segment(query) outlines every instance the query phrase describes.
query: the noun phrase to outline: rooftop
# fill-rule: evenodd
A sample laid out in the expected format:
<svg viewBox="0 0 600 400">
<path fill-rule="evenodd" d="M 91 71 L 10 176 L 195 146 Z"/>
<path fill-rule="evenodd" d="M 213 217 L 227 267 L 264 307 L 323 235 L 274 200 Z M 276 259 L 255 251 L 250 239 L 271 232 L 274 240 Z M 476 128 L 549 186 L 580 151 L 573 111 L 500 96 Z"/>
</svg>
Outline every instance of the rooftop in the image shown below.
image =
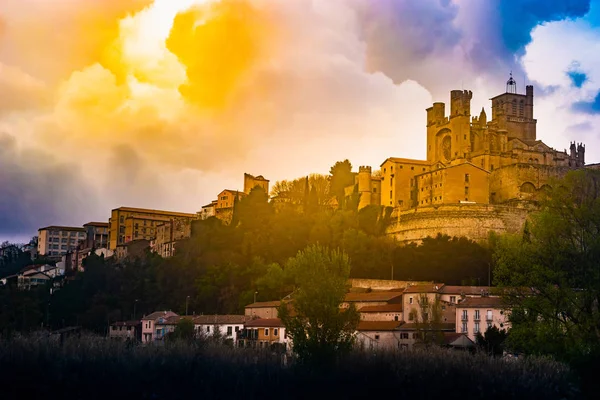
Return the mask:
<svg viewBox="0 0 600 400">
<path fill-rule="evenodd" d="M 402 302 L 397 304 L 391 304 L 371 306 L 365 306 L 359 309 L 359 312 L 363 313 L 370 312 L 402 312 L 403 310 L 403 306 Z"/>
<path fill-rule="evenodd" d="M 69 231 L 72 231 L 85 232 L 85 229 L 82 227 L 77 227 L 59 226 L 49 226 L 42 228 L 38 229 L 38 231 L 49 230 Z"/>
<path fill-rule="evenodd" d="M 243 324 L 252 319 L 252 316 L 240 315 L 202 315 L 198 316 L 194 316 L 193 321 L 196 324 L 206 325 L 213 324 L 219 325 L 230 324 Z"/>
<path fill-rule="evenodd" d="M 152 313 L 142 318 L 142 320 L 155 320 L 161 317 L 168 318 L 172 316 L 177 316 L 177 314 L 176 314 L 171 311 L 159 311 Z"/>
<path fill-rule="evenodd" d="M 262 308 L 279 307 L 281 303 L 281 301 L 269 301 L 265 302 L 258 302 L 247 305 L 245 308 Z"/>
<path fill-rule="evenodd" d="M 89 222 L 83 225 L 84 227 L 88 226 L 105 227 L 109 227 L 109 223 L 105 222 Z"/>
<path fill-rule="evenodd" d="M 426 160 L 421 160 L 402 158 L 392 157 L 388 157 L 380 166 L 382 166 L 387 162 L 389 161 L 397 163 L 401 163 L 412 164 L 429 166 L 430 162 Z"/>
<path fill-rule="evenodd" d="M 480 307 L 501 308 L 505 307 L 503 301 L 501 297 L 489 297 L 468 297 L 457 304 L 457 308 L 475 308 Z"/>
<path fill-rule="evenodd" d="M 441 289 L 443 288 L 444 284 L 442 283 L 432 283 L 430 284 L 421 284 L 410 286 L 407 287 L 404 291 L 404 293 L 436 293 Z"/>
<path fill-rule="evenodd" d="M 482 292 L 489 293 L 495 289 L 488 286 L 448 286 L 444 285 L 440 290 L 439 293 L 445 294 L 468 295 L 481 295 Z"/>
<path fill-rule="evenodd" d="M 402 293 L 397 291 L 382 291 L 378 292 L 358 293 L 347 293 L 344 300 L 346 302 L 387 302 L 398 298 L 402 296 Z"/>
<path fill-rule="evenodd" d="M 418 327 L 418 325 L 423 325 L 421 324 L 411 323 L 407 323 L 402 325 L 399 329 L 402 330 L 408 330 L 410 331 L 420 329 L 427 329 L 427 327 L 425 326 Z M 455 331 L 455 323 L 439 323 L 435 325 L 440 329 L 438 330 L 447 331 Z"/>
<path fill-rule="evenodd" d="M 135 212 L 153 214 L 167 215 L 182 216 L 186 217 L 195 218 L 197 214 L 189 213 L 184 213 L 180 212 L 168 211 L 152 209 L 148 209 L 128 207 L 121 207 L 111 210 L 114 211 Z"/>
<path fill-rule="evenodd" d="M 391 331 L 395 330 L 405 322 L 402 321 L 360 321 L 357 327 L 357 331 Z"/>
<path fill-rule="evenodd" d="M 141 324 L 141 321 L 137 320 L 134 320 L 130 321 L 119 321 L 111 323 L 111 326 L 136 326 Z"/>
<path fill-rule="evenodd" d="M 259 328 L 268 327 L 285 327 L 279 318 L 271 318 L 269 319 L 254 319 L 249 321 L 245 323 L 245 327 L 255 327 Z"/>
</svg>

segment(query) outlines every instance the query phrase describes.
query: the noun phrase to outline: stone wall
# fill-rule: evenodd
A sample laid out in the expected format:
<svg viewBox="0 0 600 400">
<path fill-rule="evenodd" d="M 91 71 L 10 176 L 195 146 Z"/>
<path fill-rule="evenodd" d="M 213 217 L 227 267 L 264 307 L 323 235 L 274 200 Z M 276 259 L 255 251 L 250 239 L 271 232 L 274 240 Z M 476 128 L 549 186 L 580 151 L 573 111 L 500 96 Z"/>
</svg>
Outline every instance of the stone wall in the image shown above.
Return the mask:
<svg viewBox="0 0 600 400">
<path fill-rule="evenodd" d="M 480 242 L 486 242 L 491 231 L 498 233 L 519 233 L 523 227 L 528 214 L 533 209 L 525 202 L 511 206 L 499 205 L 465 204 L 448 204 L 439 206 L 421 207 L 407 211 L 395 211 L 392 215 L 392 222 L 388 229 L 387 234 L 394 237 L 397 241 L 406 243 L 422 241 L 426 237 L 436 237 L 439 233 L 451 236 L 464 237 Z"/>
<path fill-rule="evenodd" d="M 350 288 L 357 289 L 386 290 L 399 289 L 403 289 L 409 286 L 428 283 L 430 282 L 412 281 L 386 280 L 369 279 L 349 279 Z"/>
</svg>

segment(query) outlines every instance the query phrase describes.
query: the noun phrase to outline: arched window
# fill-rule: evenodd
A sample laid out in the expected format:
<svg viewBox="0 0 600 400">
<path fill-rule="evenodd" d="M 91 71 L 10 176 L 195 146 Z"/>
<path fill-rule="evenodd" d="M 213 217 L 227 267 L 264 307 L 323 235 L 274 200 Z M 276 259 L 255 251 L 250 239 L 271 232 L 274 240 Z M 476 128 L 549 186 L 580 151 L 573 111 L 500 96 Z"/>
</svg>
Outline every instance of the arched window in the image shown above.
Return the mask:
<svg viewBox="0 0 600 400">
<path fill-rule="evenodd" d="M 520 189 L 521 193 L 534 193 L 536 190 L 535 186 L 530 182 L 526 182 L 522 184 Z"/>
</svg>

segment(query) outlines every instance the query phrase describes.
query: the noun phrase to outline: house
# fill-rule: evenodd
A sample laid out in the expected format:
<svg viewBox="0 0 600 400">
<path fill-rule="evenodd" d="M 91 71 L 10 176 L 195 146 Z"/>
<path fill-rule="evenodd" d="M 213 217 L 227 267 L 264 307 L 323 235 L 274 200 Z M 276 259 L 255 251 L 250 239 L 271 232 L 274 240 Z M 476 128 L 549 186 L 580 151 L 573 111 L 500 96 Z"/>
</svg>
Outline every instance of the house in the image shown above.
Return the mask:
<svg viewBox="0 0 600 400">
<path fill-rule="evenodd" d="M 467 350 L 475 348 L 475 343 L 464 334 L 460 333 L 444 332 L 443 334 L 444 342 L 443 346 L 459 350 Z"/>
<path fill-rule="evenodd" d="M 281 305 L 281 301 L 269 301 L 265 302 L 257 302 L 250 304 L 245 307 L 245 315 L 257 318 L 269 319 L 278 317 L 278 313 L 277 308 Z"/>
<path fill-rule="evenodd" d="M 494 288 L 487 286 L 460 286 L 444 285 L 437 291 L 440 295 L 440 299 L 445 302 L 456 304 L 462 299 L 469 297 L 479 297 L 490 294 L 494 293 Z"/>
<path fill-rule="evenodd" d="M 279 318 L 260 318 L 251 320 L 245 323 L 243 332 L 238 336 L 239 338 L 237 342 L 238 347 L 250 347 L 259 348 L 278 347 L 286 350 L 290 348 L 291 344 L 291 339 L 287 336 L 285 327 Z"/>
<path fill-rule="evenodd" d="M 344 300 L 340 306 L 342 308 L 348 308 L 350 304 L 354 304 L 357 310 L 367 306 L 381 306 L 391 304 L 402 304 L 402 291 L 371 291 L 373 292 L 357 293 L 346 293 Z"/>
<path fill-rule="evenodd" d="M 237 343 L 240 335 L 244 328 L 244 324 L 252 320 L 253 316 L 241 315 L 201 315 L 193 317 L 195 331 L 204 335 L 212 335 L 219 334 L 224 340 L 230 340 L 234 343 Z"/>
<path fill-rule="evenodd" d="M 169 311 L 158 311 L 146 316 L 141 319 L 142 327 L 141 331 L 142 335 L 142 343 L 151 343 L 155 341 L 163 338 L 167 332 L 165 324 L 168 318 L 173 317 L 179 317 L 176 313 Z"/>
<path fill-rule="evenodd" d="M 359 309 L 360 316 L 362 321 L 403 321 L 403 303 L 398 303 L 396 304 L 390 304 L 370 306 L 365 306 Z"/>
<path fill-rule="evenodd" d="M 364 349 L 375 350 L 392 350 L 400 348 L 400 335 L 398 328 L 405 322 L 401 321 L 360 321 L 357 327 L 356 340 L 359 347 Z"/>
<path fill-rule="evenodd" d="M 120 321 L 119 322 L 115 322 L 110 325 L 109 336 L 110 339 L 121 340 L 139 340 L 141 337 L 141 321 Z"/>
<path fill-rule="evenodd" d="M 449 323 L 426 324 L 416 323 L 404 323 L 398 327 L 400 349 L 410 349 L 426 340 L 436 344 L 443 345 L 444 343 L 444 333 L 455 333 L 455 323 Z"/>
<path fill-rule="evenodd" d="M 500 297 L 489 297 L 469 297 L 460 302 L 456 306 L 456 332 L 466 334 L 471 340 L 475 341 L 478 333 L 484 334 L 486 330 L 494 326 L 499 329 L 509 329 L 510 325 L 507 319 L 507 311 Z"/>
</svg>

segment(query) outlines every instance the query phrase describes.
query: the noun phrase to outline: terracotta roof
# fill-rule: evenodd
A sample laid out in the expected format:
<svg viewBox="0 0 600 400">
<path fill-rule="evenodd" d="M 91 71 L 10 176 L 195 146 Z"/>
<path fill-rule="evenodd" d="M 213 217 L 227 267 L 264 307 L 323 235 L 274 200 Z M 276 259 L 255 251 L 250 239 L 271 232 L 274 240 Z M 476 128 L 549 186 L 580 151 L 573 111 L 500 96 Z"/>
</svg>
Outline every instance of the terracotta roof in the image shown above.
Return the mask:
<svg viewBox="0 0 600 400">
<path fill-rule="evenodd" d="M 199 316 L 195 316 L 193 319 L 194 324 L 204 325 L 217 324 L 215 325 L 232 324 L 243 324 L 253 318 L 251 316 L 241 315 L 201 315 Z"/>
<path fill-rule="evenodd" d="M 455 323 L 438 323 L 440 324 L 436 324 L 439 326 L 440 330 L 444 330 L 455 331 Z M 399 329 L 402 330 L 417 330 L 417 324 L 415 323 L 407 323 L 402 325 Z"/>
<path fill-rule="evenodd" d="M 387 302 L 402 296 L 402 292 L 392 291 L 381 291 L 379 292 L 357 293 L 347 293 L 344 300 L 346 302 L 379 302 L 383 301 Z"/>
<path fill-rule="evenodd" d="M 451 294 L 462 295 L 460 294 L 469 295 L 481 295 L 482 291 L 487 292 L 494 291 L 492 290 L 496 289 L 488 286 L 451 286 L 445 285 L 440 289 L 439 293 L 447 294 Z"/>
<path fill-rule="evenodd" d="M 426 160 L 421 160 L 402 158 L 392 157 L 388 157 L 380 166 L 383 166 L 387 161 L 391 161 L 397 163 L 401 163 L 412 164 L 429 166 L 430 162 Z"/>
<path fill-rule="evenodd" d="M 193 317 L 191 316 L 186 316 L 173 315 L 169 316 L 165 319 L 161 321 L 156 323 L 156 325 L 174 325 L 178 324 L 181 320 L 186 319 L 192 321 Z"/>
<path fill-rule="evenodd" d="M 357 327 L 357 331 L 391 331 L 395 330 L 405 322 L 402 321 L 360 321 Z"/>
<path fill-rule="evenodd" d="M 159 311 L 152 313 L 147 316 L 143 317 L 142 320 L 155 320 L 161 317 L 166 318 L 168 318 L 172 316 L 177 316 L 177 314 L 176 314 L 171 311 Z"/>
<path fill-rule="evenodd" d="M 503 308 L 504 304 L 501 297 L 469 297 L 459 302 L 456 306 L 458 308 L 486 307 L 497 308 Z"/>
<path fill-rule="evenodd" d="M 279 307 L 281 303 L 281 301 L 268 301 L 266 302 L 258 302 L 247 305 L 245 308 L 264 308 L 275 307 Z"/>
<path fill-rule="evenodd" d="M 403 306 L 402 302 L 397 304 L 389 304 L 383 305 L 369 306 L 365 306 L 359 309 L 359 312 L 363 313 L 368 312 L 402 312 L 403 310 Z"/>
<path fill-rule="evenodd" d="M 430 284 L 421 284 L 417 285 L 409 286 L 404 290 L 404 293 L 434 293 L 438 292 L 443 288 L 444 284 L 442 283 L 432 283 Z"/>
<path fill-rule="evenodd" d="M 270 319 L 254 319 L 249 321 L 245 323 L 245 327 L 254 327 L 258 328 L 267 327 L 285 327 L 279 318 L 272 318 Z"/>
</svg>

